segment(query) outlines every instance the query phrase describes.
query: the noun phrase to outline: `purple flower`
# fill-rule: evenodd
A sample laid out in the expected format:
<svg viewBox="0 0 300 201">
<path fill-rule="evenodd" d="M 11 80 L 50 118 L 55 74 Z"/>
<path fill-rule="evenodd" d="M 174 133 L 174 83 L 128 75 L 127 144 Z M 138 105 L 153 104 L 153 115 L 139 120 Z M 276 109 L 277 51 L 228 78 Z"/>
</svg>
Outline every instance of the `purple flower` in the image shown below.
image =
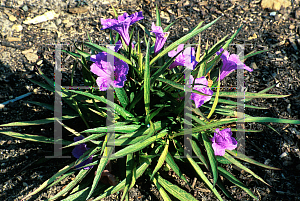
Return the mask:
<svg viewBox="0 0 300 201">
<path fill-rule="evenodd" d="M 197 78 L 196 77 L 193 89 L 205 94 L 209 95 L 210 96 L 206 96 L 194 93 L 191 93 L 191 101 L 192 99 L 195 103 L 196 108 L 198 108 L 206 102 L 210 100 L 212 95 L 213 95 L 213 91 L 208 87 L 207 88 L 208 82 L 204 76 L 203 77 Z M 192 75 L 191 75 L 189 80 L 189 84 L 192 85 L 194 81 L 194 79 Z"/>
<path fill-rule="evenodd" d="M 196 60 L 195 56 L 195 52 L 194 48 L 190 47 L 187 47 L 185 50 L 176 57 L 174 62 L 171 64 L 169 68 L 172 69 L 177 66 L 185 66 L 189 69 L 194 70 L 194 69 L 198 62 Z M 172 57 L 176 56 L 177 53 L 183 50 L 184 46 L 184 44 L 179 44 L 181 45 L 178 45 L 177 51 L 173 50 L 168 53 L 169 58 L 170 57 Z"/>
<path fill-rule="evenodd" d="M 158 26 L 154 26 L 156 25 L 153 23 L 152 24 L 152 32 L 155 33 L 156 37 L 156 43 L 155 41 L 154 51 L 156 55 L 161 49 L 166 41 L 168 36 L 169 36 L 169 32 L 163 32 L 163 31 L 162 27 Z"/>
<path fill-rule="evenodd" d="M 99 91 L 104 91 L 108 89 L 110 84 L 111 85 L 117 88 L 121 88 L 124 86 L 124 82 L 128 79 L 126 77 L 129 68 L 127 63 L 115 57 L 114 56 L 114 61 L 113 66 L 110 61 L 107 61 L 107 54 L 106 52 L 102 52 L 95 55 L 90 56 L 90 60 L 94 62 L 90 67 L 91 72 L 92 72 L 98 76 L 96 82 L 99 87 Z M 115 47 L 108 47 L 111 49 L 116 52 L 122 47 L 121 42 L 122 41 L 118 41 Z"/>
<path fill-rule="evenodd" d="M 223 129 L 221 132 L 219 128 L 215 129 L 216 133 L 214 133 L 214 138 L 211 138 L 212 143 L 212 147 L 214 150 L 215 155 L 222 156 L 224 156 L 225 152 L 225 149 L 232 150 L 236 148 L 237 146 L 237 142 L 235 138 L 233 136 L 232 138 L 232 133 L 230 128 Z"/>
<path fill-rule="evenodd" d="M 111 29 L 117 31 L 121 36 L 127 45 L 128 46 L 130 42 L 129 31 L 128 32 L 129 26 L 142 19 L 144 19 L 143 14 L 142 16 L 142 11 L 141 11 L 128 16 L 128 14 L 126 13 L 122 14 L 124 15 L 118 16 L 118 20 L 114 19 L 102 19 L 101 17 L 101 23 L 103 26 L 104 27 L 100 30 L 107 29 Z"/>
<path fill-rule="evenodd" d="M 89 149 L 85 143 L 77 145 L 76 145 L 72 152 L 72 155 L 76 158 L 78 159 Z M 76 168 L 79 168 L 86 165 L 90 163 L 92 163 L 92 157 L 89 157 L 89 158 L 78 165 L 77 164 Z M 81 136 L 77 137 L 74 137 L 74 142 L 80 141 L 81 140 L 85 138 Z M 88 167 L 83 168 L 85 169 L 90 169 L 94 167 L 92 166 L 88 166 Z"/>
<path fill-rule="evenodd" d="M 234 71 L 235 70 L 240 69 L 244 69 L 250 72 L 254 71 L 253 70 L 247 66 L 242 62 L 240 61 L 239 56 L 235 54 L 231 54 L 227 51 L 225 50 L 221 56 L 220 58 L 222 59 L 223 63 L 223 65 L 221 69 L 220 79 L 222 80 L 225 77 L 230 73 Z M 215 54 L 219 55 L 224 49 L 222 48 Z"/>
</svg>

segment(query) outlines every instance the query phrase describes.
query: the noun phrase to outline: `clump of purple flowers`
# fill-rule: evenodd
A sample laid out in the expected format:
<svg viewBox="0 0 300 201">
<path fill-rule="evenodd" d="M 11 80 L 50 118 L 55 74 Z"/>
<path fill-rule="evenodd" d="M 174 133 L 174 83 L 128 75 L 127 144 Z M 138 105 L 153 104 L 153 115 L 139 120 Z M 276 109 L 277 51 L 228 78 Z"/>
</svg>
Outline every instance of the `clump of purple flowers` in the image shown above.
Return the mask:
<svg viewBox="0 0 300 201">
<path fill-rule="evenodd" d="M 85 143 L 77 145 L 76 145 L 72 152 L 72 154 L 75 158 L 79 159 L 86 151 L 90 149 L 90 147 L 89 149 Z M 79 168 L 86 165 L 90 163 L 92 163 L 92 157 L 89 157 L 89 158 L 78 165 L 77 164 L 76 168 Z M 74 142 L 76 142 L 84 139 L 84 137 L 82 136 L 77 136 L 79 137 L 74 137 Z M 85 169 L 90 169 L 94 167 L 92 166 L 88 166 L 88 167 L 83 168 Z"/>
<path fill-rule="evenodd" d="M 237 142 L 235 138 L 233 136 L 232 138 L 232 133 L 230 128 L 223 129 L 221 132 L 219 128 L 218 128 L 216 129 L 215 130 L 214 136 L 215 137 L 211 138 L 212 143 L 212 147 L 214 150 L 215 155 L 222 156 L 224 156 L 225 152 L 225 149 L 232 150 L 236 148 L 237 146 Z"/>
</svg>

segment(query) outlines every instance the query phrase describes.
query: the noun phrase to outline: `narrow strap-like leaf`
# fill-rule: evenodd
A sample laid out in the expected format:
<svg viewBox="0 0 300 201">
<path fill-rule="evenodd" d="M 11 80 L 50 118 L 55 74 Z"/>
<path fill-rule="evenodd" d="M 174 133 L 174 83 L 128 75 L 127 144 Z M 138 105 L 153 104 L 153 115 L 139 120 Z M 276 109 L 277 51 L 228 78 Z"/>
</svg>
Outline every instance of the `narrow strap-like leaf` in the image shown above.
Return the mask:
<svg viewBox="0 0 300 201">
<path fill-rule="evenodd" d="M 189 154 L 187 154 L 187 158 L 197 173 L 200 177 L 206 184 L 211 190 L 220 201 L 222 201 L 223 200 L 221 196 L 216 189 L 210 182 L 207 178 L 202 170 L 198 165 L 192 158 Z"/>
<path fill-rule="evenodd" d="M 202 132 L 202 136 L 203 142 L 205 146 L 208 157 L 210 164 L 211 169 L 213 176 L 213 187 L 215 187 L 215 185 L 218 179 L 217 162 L 215 157 L 213 147 L 212 149 L 212 144 L 205 132 Z"/>
<path fill-rule="evenodd" d="M 157 163 L 150 178 L 151 180 L 153 177 L 159 169 L 160 169 L 164 162 L 168 153 L 169 143 L 169 139 L 167 139 L 165 147 L 160 157 L 159 158 Z"/>
<path fill-rule="evenodd" d="M 175 197 L 182 201 L 197 201 L 197 199 L 196 199 L 190 194 L 189 193 L 168 181 L 164 179 L 159 175 L 157 175 L 157 180 L 159 184 L 171 194 Z"/>
<path fill-rule="evenodd" d="M 258 198 L 241 182 L 230 173 L 221 167 L 218 167 L 219 172 L 227 179 L 234 184 L 241 188 L 245 191 L 252 197 L 257 200 L 258 200 Z"/>
<path fill-rule="evenodd" d="M 243 165 L 238 161 L 232 157 L 232 156 L 225 152 L 224 158 L 225 158 L 231 162 L 238 167 L 244 170 L 252 175 L 257 179 L 261 181 L 267 185 L 270 186 L 267 182 L 266 182 L 260 177 L 248 168 Z"/>
</svg>

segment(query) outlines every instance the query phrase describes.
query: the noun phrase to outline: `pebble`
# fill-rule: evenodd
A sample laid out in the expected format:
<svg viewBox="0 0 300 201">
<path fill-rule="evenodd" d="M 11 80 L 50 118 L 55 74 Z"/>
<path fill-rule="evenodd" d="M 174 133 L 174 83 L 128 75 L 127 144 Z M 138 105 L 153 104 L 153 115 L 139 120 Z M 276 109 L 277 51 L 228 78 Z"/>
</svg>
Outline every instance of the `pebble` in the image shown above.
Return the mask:
<svg viewBox="0 0 300 201">
<path fill-rule="evenodd" d="M 283 158 L 285 157 L 289 155 L 288 154 L 287 152 L 284 152 L 278 157 Z"/>
<path fill-rule="evenodd" d="M 300 8 L 298 8 L 295 12 L 295 17 L 296 19 L 300 19 Z"/>
<path fill-rule="evenodd" d="M 272 12 L 271 11 L 270 16 L 276 16 L 276 12 Z"/>
<path fill-rule="evenodd" d="M 25 5 L 21 8 L 26 12 L 28 11 L 28 7 L 29 6 Z"/>
<path fill-rule="evenodd" d="M 9 42 L 20 42 L 21 40 L 21 38 L 17 37 L 6 37 L 6 40 Z"/>
<path fill-rule="evenodd" d="M 254 69 L 258 69 L 258 68 L 255 62 L 253 62 L 250 64 L 250 68 Z"/>
<path fill-rule="evenodd" d="M 284 8 L 291 6 L 291 4 L 290 0 L 262 0 L 261 2 L 261 6 L 263 9 L 280 10 L 281 8 L 282 7 L 286 7 Z"/>
<path fill-rule="evenodd" d="M 265 165 L 269 165 L 271 161 L 271 159 L 266 159 L 264 163 Z"/>
<path fill-rule="evenodd" d="M 36 54 L 36 50 L 34 53 L 33 49 L 30 49 L 22 51 L 22 53 L 26 58 L 29 62 L 36 62 L 38 59 L 38 55 Z"/>
<path fill-rule="evenodd" d="M 291 30 L 295 29 L 295 25 L 293 24 L 292 23 L 289 27 L 290 31 Z"/>
<path fill-rule="evenodd" d="M 291 104 L 288 104 L 287 109 L 288 113 L 291 114 Z"/>
<path fill-rule="evenodd" d="M 23 25 L 15 24 L 12 26 L 12 30 L 17 31 L 15 32 L 19 32 L 22 31 L 23 27 L 21 26 Z"/>
</svg>

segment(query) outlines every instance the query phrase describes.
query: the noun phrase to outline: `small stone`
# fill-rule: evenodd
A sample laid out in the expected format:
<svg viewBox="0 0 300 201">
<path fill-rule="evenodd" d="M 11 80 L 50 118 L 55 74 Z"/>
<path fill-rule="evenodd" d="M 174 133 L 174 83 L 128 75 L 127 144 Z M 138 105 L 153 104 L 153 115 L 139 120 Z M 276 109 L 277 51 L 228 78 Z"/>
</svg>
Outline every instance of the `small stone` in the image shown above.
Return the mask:
<svg viewBox="0 0 300 201">
<path fill-rule="evenodd" d="M 57 26 L 61 24 L 62 22 L 62 20 L 60 19 L 56 19 L 56 24 Z"/>
<path fill-rule="evenodd" d="M 271 159 L 266 159 L 268 160 L 265 160 L 264 164 L 267 165 L 269 165 L 271 161 Z"/>
<path fill-rule="evenodd" d="M 250 68 L 254 69 L 258 69 L 258 68 L 255 62 L 253 62 L 250 64 Z"/>
<path fill-rule="evenodd" d="M 295 17 L 296 19 L 300 19 L 300 8 L 298 8 L 295 12 Z"/>
<path fill-rule="evenodd" d="M 23 27 L 21 26 L 23 25 L 15 24 L 12 26 L 12 30 L 17 31 L 15 32 L 19 32 L 22 31 Z"/>
<path fill-rule="evenodd" d="M 20 42 L 21 40 L 21 38 L 15 37 L 6 37 L 6 40 L 9 42 Z"/>
<path fill-rule="evenodd" d="M 248 38 L 248 40 L 258 39 L 257 38 L 257 36 L 255 32 L 253 35 L 253 36 Z"/>
<path fill-rule="evenodd" d="M 289 27 L 290 31 L 291 30 L 295 29 L 295 25 L 293 24 L 292 23 Z"/>
<path fill-rule="evenodd" d="M 42 15 L 37 16 L 31 19 L 29 16 L 25 21 L 22 22 L 25 24 L 36 24 L 50 20 L 51 20 L 55 18 L 59 17 L 59 14 L 56 14 L 55 11 L 51 10 L 46 12 Z"/>
<path fill-rule="evenodd" d="M 78 7 L 70 8 L 68 11 L 73 14 L 80 13 L 84 13 L 88 11 L 89 10 L 89 6 L 85 6 L 81 7 Z"/>
<path fill-rule="evenodd" d="M 23 186 L 26 187 L 29 185 L 25 182 L 23 182 Z"/>
<path fill-rule="evenodd" d="M 28 7 L 29 6 L 25 5 L 21 8 L 26 12 L 28 11 Z"/>
<path fill-rule="evenodd" d="M 282 158 L 286 157 L 288 154 L 287 152 L 283 152 L 279 157 Z"/>
<path fill-rule="evenodd" d="M 270 16 L 276 16 L 276 12 L 272 12 L 271 11 Z"/>
<path fill-rule="evenodd" d="M 9 17 L 9 20 L 13 22 L 17 20 L 17 18 L 13 15 L 7 11 L 5 9 L 4 13 Z"/>
<path fill-rule="evenodd" d="M 288 104 L 287 109 L 288 113 L 291 114 L 291 104 Z"/>
<path fill-rule="evenodd" d="M 262 0 L 261 2 L 261 6 L 263 9 L 280 10 L 282 6 L 283 7 L 285 8 L 291 6 L 291 1 L 289 0 Z"/>
<path fill-rule="evenodd" d="M 36 50 L 34 53 L 33 49 L 29 49 L 29 50 L 22 51 L 22 53 L 26 58 L 29 62 L 36 62 L 38 59 L 38 55 L 36 54 Z"/>
</svg>

